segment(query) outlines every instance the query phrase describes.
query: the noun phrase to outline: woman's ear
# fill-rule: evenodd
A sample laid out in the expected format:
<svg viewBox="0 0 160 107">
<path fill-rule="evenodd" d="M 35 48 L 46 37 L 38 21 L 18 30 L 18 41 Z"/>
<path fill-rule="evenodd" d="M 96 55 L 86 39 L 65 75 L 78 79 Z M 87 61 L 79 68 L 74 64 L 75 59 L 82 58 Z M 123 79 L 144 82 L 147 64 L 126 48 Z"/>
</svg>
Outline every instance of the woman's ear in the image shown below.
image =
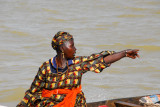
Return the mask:
<svg viewBox="0 0 160 107">
<path fill-rule="evenodd" d="M 63 54 L 64 50 L 64 45 L 60 46 L 60 50 Z"/>
<path fill-rule="evenodd" d="M 65 58 L 64 53 L 64 49 L 63 44 L 60 48 L 61 53 L 63 58 Z"/>
</svg>

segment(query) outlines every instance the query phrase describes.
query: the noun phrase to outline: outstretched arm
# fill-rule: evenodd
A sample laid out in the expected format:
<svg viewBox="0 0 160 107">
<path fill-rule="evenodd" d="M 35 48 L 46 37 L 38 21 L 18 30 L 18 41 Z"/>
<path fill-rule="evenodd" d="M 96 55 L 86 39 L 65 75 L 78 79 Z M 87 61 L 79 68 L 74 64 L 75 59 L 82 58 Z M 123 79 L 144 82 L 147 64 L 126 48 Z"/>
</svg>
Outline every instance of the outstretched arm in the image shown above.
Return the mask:
<svg viewBox="0 0 160 107">
<path fill-rule="evenodd" d="M 128 57 L 134 59 L 137 57 L 139 57 L 138 52 L 140 50 L 136 49 L 126 49 L 128 50 L 124 50 L 119 52 L 113 53 L 115 54 L 109 55 L 104 57 L 104 60 L 106 64 L 110 64 L 115 62 L 121 59 L 121 58 Z"/>
</svg>

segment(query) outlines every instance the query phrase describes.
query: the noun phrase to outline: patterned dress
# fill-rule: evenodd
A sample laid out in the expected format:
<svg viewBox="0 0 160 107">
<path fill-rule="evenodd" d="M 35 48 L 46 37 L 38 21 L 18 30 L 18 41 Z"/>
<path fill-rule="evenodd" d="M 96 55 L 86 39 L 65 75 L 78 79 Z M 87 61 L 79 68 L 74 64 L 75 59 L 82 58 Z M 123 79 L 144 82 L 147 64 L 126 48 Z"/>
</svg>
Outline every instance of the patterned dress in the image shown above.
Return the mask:
<svg viewBox="0 0 160 107">
<path fill-rule="evenodd" d="M 61 74 L 53 73 L 53 71 L 51 70 L 55 69 L 52 65 L 52 64 L 51 60 L 45 62 L 41 65 L 35 78 L 31 85 L 30 89 L 25 92 L 25 95 L 21 102 L 16 106 L 18 107 L 52 107 L 62 101 L 66 95 L 64 94 L 59 94 L 53 95 L 50 97 L 42 97 L 42 90 L 45 89 L 49 90 L 60 89 L 73 89 L 78 87 L 81 85 L 81 81 L 82 75 L 88 71 L 92 71 L 98 73 L 99 73 L 105 68 L 109 66 L 104 62 L 103 57 L 114 53 L 114 51 L 102 51 L 101 53 L 93 54 L 89 56 L 79 56 L 75 57 L 72 61 L 72 64 L 70 64 L 68 69 L 66 70 Z M 78 93 L 76 99 L 75 107 L 86 107 L 86 101 L 84 95 L 82 91 L 81 93 Z"/>
</svg>

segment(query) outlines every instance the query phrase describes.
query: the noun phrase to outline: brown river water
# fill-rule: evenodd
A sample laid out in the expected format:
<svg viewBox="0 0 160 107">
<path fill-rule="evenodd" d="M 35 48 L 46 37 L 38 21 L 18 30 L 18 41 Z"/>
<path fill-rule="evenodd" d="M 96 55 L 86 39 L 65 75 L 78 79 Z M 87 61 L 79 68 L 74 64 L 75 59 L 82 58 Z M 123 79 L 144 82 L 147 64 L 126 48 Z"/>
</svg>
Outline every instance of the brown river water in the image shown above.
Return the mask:
<svg viewBox="0 0 160 107">
<path fill-rule="evenodd" d="M 116 98 L 136 96 L 160 93 L 160 0 L 80 0 L 82 1 L 74 0 L 0 0 L 0 67 L 0 105 L 11 107 L 15 107 L 23 97 L 25 92 L 30 86 L 37 72 L 40 65 L 45 61 L 56 55 L 55 51 L 51 47 L 51 40 L 54 34 L 60 31 L 66 31 L 70 33 L 74 36 L 75 43 L 77 50 L 77 55 L 88 55 L 106 50 L 120 51 L 126 49 L 140 49 L 139 54 L 140 58 L 134 60 L 127 58 L 125 58 L 113 64 L 108 68 L 104 69 L 103 72 L 98 74 L 91 72 L 84 74 L 82 82 L 82 86 L 87 100 L 87 102 L 92 102 Z"/>
</svg>

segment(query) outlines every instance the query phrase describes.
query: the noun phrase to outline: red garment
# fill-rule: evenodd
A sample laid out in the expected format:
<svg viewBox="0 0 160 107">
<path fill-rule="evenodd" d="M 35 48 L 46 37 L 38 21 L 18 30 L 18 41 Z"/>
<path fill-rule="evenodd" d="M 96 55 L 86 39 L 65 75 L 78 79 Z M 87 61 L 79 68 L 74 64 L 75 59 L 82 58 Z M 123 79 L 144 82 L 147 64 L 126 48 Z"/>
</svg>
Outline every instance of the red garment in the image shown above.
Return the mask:
<svg viewBox="0 0 160 107">
<path fill-rule="evenodd" d="M 50 97 L 54 94 L 67 94 L 63 101 L 52 107 L 74 107 L 76 99 L 77 94 L 81 92 L 82 88 L 81 89 L 81 84 L 78 88 L 70 90 L 71 89 L 62 89 L 48 90 L 43 89 L 42 93 L 42 97 Z"/>
<path fill-rule="evenodd" d="M 109 107 L 105 105 L 99 105 L 101 106 L 97 106 L 100 107 Z"/>
</svg>

